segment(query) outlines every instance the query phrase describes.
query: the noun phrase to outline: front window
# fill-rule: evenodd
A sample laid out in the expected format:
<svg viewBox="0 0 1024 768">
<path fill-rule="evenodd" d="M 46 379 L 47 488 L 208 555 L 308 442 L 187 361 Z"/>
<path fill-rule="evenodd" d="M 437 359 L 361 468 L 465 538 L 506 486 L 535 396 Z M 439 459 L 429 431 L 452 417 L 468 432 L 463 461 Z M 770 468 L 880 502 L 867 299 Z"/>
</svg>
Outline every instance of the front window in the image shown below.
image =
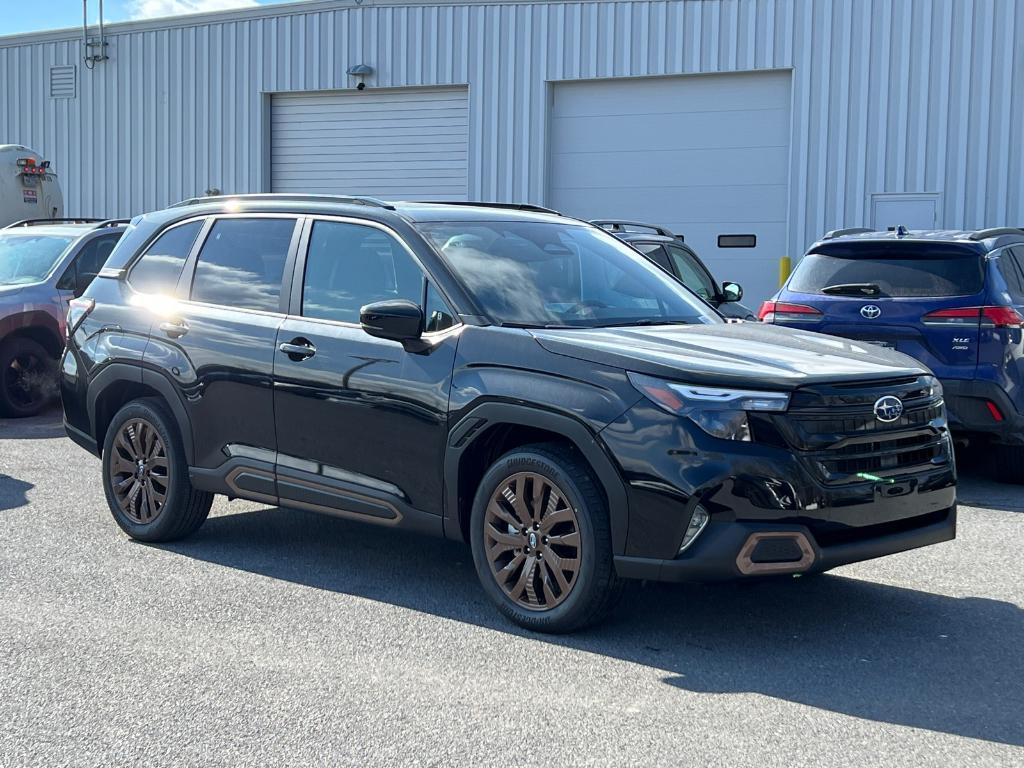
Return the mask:
<svg viewBox="0 0 1024 768">
<path fill-rule="evenodd" d="M 610 235 L 589 227 L 557 223 L 513 222 L 446 222 L 419 224 L 419 229 L 436 247 L 490 318 L 503 325 L 534 327 L 587 327 L 720 322 L 720 318 L 662 270 Z"/>
<path fill-rule="evenodd" d="M 42 282 L 53 269 L 74 238 L 37 234 L 5 233 L 0 235 L 0 286 L 23 285 Z"/>
</svg>

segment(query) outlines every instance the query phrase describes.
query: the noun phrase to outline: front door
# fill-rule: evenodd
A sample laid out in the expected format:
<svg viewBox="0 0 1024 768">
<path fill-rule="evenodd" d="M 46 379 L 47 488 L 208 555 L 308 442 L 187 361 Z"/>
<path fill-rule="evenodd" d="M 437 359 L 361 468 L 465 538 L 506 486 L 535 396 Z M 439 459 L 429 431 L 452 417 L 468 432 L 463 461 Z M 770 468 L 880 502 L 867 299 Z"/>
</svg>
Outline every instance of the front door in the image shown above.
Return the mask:
<svg viewBox="0 0 1024 768">
<path fill-rule="evenodd" d="M 274 366 L 274 406 L 278 443 L 277 480 L 281 503 L 389 524 L 440 530 L 442 507 L 442 465 L 446 442 L 448 399 L 458 335 L 452 313 L 407 248 L 392 232 L 367 222 L 319 218 L 312 222 L 296 265 L 291 309 L 280 328 Z M 426 351 L 408 352 L 400 343 L 371 337 L 359 325 L 360 307 L 384 299 L 409 299 L 426 309 L 425 338 L 433 342 Z"/>
</svg>

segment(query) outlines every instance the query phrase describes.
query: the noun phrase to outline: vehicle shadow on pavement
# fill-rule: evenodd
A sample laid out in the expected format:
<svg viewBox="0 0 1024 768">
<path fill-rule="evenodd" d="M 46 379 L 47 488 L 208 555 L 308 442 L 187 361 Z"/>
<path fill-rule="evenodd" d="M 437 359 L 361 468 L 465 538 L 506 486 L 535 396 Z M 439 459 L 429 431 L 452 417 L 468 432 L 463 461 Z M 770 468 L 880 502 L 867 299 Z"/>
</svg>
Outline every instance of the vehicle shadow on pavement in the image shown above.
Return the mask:
<svg viewBox="0 0 1024 768">
<path fill-rule="evenodd" d="M 45 411 L 37 416 L 17 419 L 0 418 L 0 440 L 7 439 L 51 439 L 65 436 L 62 417 L 62 411 L 58 408 L 53 408 Z"/>
<path fill-rule="evenodd" d="M 27 492 L 34 487 L 34 485 L 19 479 L 4 474 L 0 474 L 0 511 L 18 508 L 28 504 Z"/>
<path fill-rule="evenodd" d="M 664 672 L 667 685 L 695 692 L 717 694 L 752 692 L 856 717 L 1024 747 L 1024 653 L 1024 611 L 1009 602 L 972 597 L 958 598 L 832 575 L 777 582 L 707 586 L 648 585 L 637 589 L 617 615 L 601 627 L 568 636 L 544 636 L 522 630 L 502 618 L 482 595 L 468 547 L 294 510 L 270 508 L 210 518 L 193 538 L 161 548 L 204 561 L 325 590 L 353 595 L 566 647 L 645 665 Z"/>
</svg>

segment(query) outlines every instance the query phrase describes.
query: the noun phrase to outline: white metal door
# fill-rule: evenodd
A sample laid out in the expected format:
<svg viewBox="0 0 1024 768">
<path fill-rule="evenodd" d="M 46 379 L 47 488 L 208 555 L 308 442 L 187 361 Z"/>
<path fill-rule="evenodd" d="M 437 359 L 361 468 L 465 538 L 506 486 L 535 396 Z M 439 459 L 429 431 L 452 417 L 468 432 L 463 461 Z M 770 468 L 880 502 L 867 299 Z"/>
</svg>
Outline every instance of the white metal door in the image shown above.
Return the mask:
<svg viewBox="0 0 1024 768">
<path fill-rule="evenodd" d="M 872 195 L 872 224 L 875 229 L 883 230 L 903 225 L 912 230 L 933 230 L 937 226 L 938 195 L 933 193 L 887 193 Z"/>
<path fill-rule="evenodd" d="M 583 218 L 619 218 L 655 222 L 683 235 L 720 281 L 733 280 L 743 285 L 751 307 L 777 290 L 778 258 L 785 254 L 790 122 L 790 74 L 784 71 L 557 83 L 554 87 L 551 116 L 548 205 Z M 728 238 L 732 235 L 754 235 L 752 248 L 750 238 Z"/>
<path fill-rule="evenodd" d="M 271 126 L 271 157 L 272 191 L 284 192 L 367 195 L 391 199 L 466 199 L 468 168 L 468 96 L 466 88 L 378 89 L 358 91 L 275 94 L 272 99 Z"/>
</svg>

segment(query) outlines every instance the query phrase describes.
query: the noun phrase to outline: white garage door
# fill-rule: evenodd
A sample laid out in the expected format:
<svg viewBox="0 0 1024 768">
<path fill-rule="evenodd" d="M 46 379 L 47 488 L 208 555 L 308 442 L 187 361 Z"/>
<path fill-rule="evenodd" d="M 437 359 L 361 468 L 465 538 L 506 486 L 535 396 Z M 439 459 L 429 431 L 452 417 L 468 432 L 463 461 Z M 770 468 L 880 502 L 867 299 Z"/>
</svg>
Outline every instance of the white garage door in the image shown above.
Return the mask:
<svg viewBox="0 0 1024 768">
<path fill-rule="evenodd" d="M 365 195 L 391 199 L 412 199 L 463 200 L 467 194 L 468 160 L 468 101 L 466 88 L 420 89 L 280 94 L 272 96 L 271 127 L 272 191 L 279 192 Z"/>
<path fill-rule="evenodd" d="M 790 86 L 789 73 L 766 72 L 560 83 L 553 88 L 548 204 L 560 211 L 585 218 L 616 218 L 658 223 L 685 237 L 720 281 L 733 280 L 744 285 L 746 303 L 754 308 L 777 288 L 778 258 L 785 254 Z M 718 238 L 731 235 L 755 235 L 755 247 L 718 247 L 743 241 Z"/>
</svg>

